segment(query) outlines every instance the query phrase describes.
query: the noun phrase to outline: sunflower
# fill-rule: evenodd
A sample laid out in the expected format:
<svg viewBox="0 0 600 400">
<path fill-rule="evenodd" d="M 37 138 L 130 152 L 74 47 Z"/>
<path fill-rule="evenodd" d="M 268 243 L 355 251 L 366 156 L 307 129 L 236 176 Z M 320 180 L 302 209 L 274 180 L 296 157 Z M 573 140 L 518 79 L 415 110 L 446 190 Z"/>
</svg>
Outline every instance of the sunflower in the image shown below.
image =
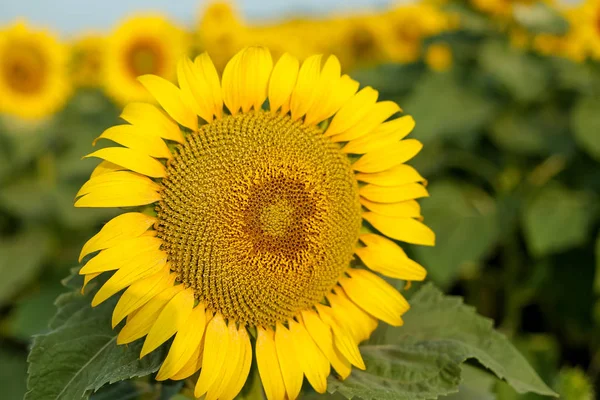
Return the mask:
<svg viewBox="0 0 600 400">
<path fill-rule="evenodd" d="M 441 43 L 437 43 L 429 46 L 427 49 L 425 56 L 425 62 L 430 69 L 439 72 L 443 72 L 448 70 L 451 68 L 453 61 L 453 57 L 452 50 L 448 44 Z"/>
<path fill-rule="evenodd" d="M 51 115 L 63 106 L 70 93 L 70 88 L 67 73 L 68 52 L 62 44 L 49 32 L 31 29 L 23 22 L 18 22 L 5 30 L 0 31 L 0 111 L 28 119 L 38 119 Z"/>
<path fill-rule="evenodd" d="M 105 38 L 97 34 L 86 34 L 77 39 L 71 46 L 71 76 L 75 85 L 81 87 L 97 87 L 101 85 L 103 71 Z"/>
<path fill-rule="evenodd" d="M 302 63 L 286 53 L 274 64 L 267 48 L 251 47 L 238 52 L 226 66 L 221 79 L 206 52 L 192 61 L 184 57 L 178 64 L 179 87 L 157 76 L 146 75 L 139 78 L 163 109 L 144 103 L 128 104 L 120 117 L 129 123 L 112 127 L 98 137 L 123 145 L 101 149 L 86 156 L 103 160 L 77 194 L 76 207 L 143 207 L 115 217 L 82 247 L 81 258 L 100 251 L 80 269 L 86 284 L 101 273 L 115 271 L 91 300 L 94 307 L 125 288 L 113 312 L 113 327 L 128 319 L 117 336 L 120 345 L 145 337 L 141 358 L 175 336 L 156 379 L 186 379 L 200 370 L 194 394 L 209 399 L 233 399 L 245 384 L 254 358 L 268 399 L 296 399 L 305 377 L 317 392 L 324 393 L 331 366 L 342 379 L 351 374 L 351 366 L 366 368 L 357 345 L 369 337 L 380 320 L 398 327 L 409 306 L 404 297 L 376 273 L 408 281 L 425 279 L 425 269 L 410 259 L 394 240 L 433 246 L 434 233 L 422 223 L 417 198 L 427 196 L 423 178 L 405 162 L 417 154 L 423 146 L 415 139 L 405 139 L 415 124 L 410 116 L 387 120 L 402 110 L 393 101 L 377 102 L 378 92 L 368 86 L 357 92 L 359 83 L 340 73 L 339 60 L 331 55 L 321 67 L 322 56 L 311 56 Z"/>
<path fill-rule="evenodd" d="M 149 94 L 136 78 L 141 75 L 150 74 L 159 76 L 169 80 L 174 80 L 176 76 L 176 65 L 179 58 L 187 54 L 189 47 L 189 39 L 185 32 L 160 15 L 146 15 L 133 17 L 125 21 L 108 37 L 106 45 L 104 76 L 104 82 L 108 94 L 120 104 L 125 104 L 136 101 L 146 101 L 151 98 Z"/>
<path fill-rule="evenodd" d="M 587 0 L 577 7 L 567 9 L 565 12 L 566 17 L 570 23 L 570 31 L 568 35 L 570 40 L 575 41 L 574 46 L 582 49 L 584 54 L 596 60 L 600 60 L 600 0 Z"/>
</svg>

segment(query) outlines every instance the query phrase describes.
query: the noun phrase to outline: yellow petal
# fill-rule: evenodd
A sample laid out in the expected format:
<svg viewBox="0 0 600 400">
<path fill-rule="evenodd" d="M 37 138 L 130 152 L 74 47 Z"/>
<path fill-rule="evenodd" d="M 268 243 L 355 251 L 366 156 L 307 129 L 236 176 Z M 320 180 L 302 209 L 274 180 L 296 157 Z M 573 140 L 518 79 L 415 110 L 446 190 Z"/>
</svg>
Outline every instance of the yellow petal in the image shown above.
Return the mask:
<svg viewBox="0 0 600 400">
<path fill-rule="evenodd" d="M 156 376 L 156 380 L 160 381 L 168 379 L 183 368 L 193 355 L 190 349 L 197 349 L 200 345 L 206 325 L 206 312 L 203 304 L 198 304 L 192 311 L 184 324 L 181 325 L 169 350 L 169 352 Z"/>
<path fill-rule="evenodd" d="M 267 97 L 267 89 L 273 65 L 272 59 L 269 50 L 263 47 L 249 47 L 243 53 L 240 62 L 241 83 L 240 81 L 241 91 L 240 95 L 241 99 L 242 112 L 248 112 L 253 106 L 255 110 L 260 110 L 262 105 Z"/>
<path fill-rule="evenodd" d="M 381 186 L 401 186 L 409 183 L 422 182 L 426 182 L 426 180 L 411 166 L 405 164 L 401 164 L 397 166 L 385 171 L 377 173 L 358 173 L 354 176 L 357 180 Z"/>
<path fill-rule="evenodd" d="M 304 116 L 311 106 L 316 97 L 316 90 L 315 86 L 318 84 L 320 73 L 322 55 L 314 55 L 309 57 L 305 60 L 300 68 L 295 88 L 292 93 L 290 105 L 292 119 L 296 120 Z"/>
<path fill-rule="evenodd" d="M 201 367 L 203 358 L 204 344 L 204 340 L 201 340 L 199 344 L 191 353 L 191 357 L 181 369 L 170 377 L 170 379 L 175 380 L 182 380 L 187 378 L 191 376 L 197 372 Z M 191 348 L 187 348 L 185 352 L 190 352 Z"/>
<path fill-rule="evenodd" d="M 379 272 L 389 277 L 399 279 L 414 281 L 423 281 L 426 275 L 426 271 L 421 265 L 410 259 L 402 249 L 397 244 L 390 240 L 379 235 L 373 234 L 361 234 L 360 239 L 366 246 L 355 250 L 356 253 L 367 266 L 374 271 Z"/>
<path fill-rule="evenodd" d="M 277 322 L 275 334 L 275 343 L 277 352 L 277 356 L 287 395 L 290 400 L 293 400 L 297 398 L 301 390 L 303 379 L 303 372 L 300 366 L 298 357 L 295 351 L 293 340 L 294 340 L 290 331 L 281 324 Z"/>
<path fill-rule="evenodd" d="M 130 212 L 117 216 L 104 225 L 100 231 L 86 242 L 82 248 L 79 257 L 79 263 L 87 255 L 93 252 L 115 246 L 122 242 L 123 240 L 135 238 L 140 236 L 145 232 L 156 222 L 156 218 L 145 214 L 134 212 Z"/>
<path fill-rule="evenodd" d="M 177 64 L 177 76 L 183 99 L 195 113 L 207 122 L 212 122 L 214 113 L 212 99 L 209 89 L 203 80 L 201 74 L 194 63 L 186 57 L 182 57 Z"/>
<path fill-rule="evenodd" d="M 353 365 L 362 370 L 366 369 L 365 365 L 356 342 L 353 337 L 351 332 L 345 327 L 337 322 L 330 307 L 327 307 L 320 304 L 317 304 L 316 308 L 323 322 L 325 322 L 331 329 L 333 333 L 335 348 Z"/>
<path fill-rule="evenodd" d="M 200 75 L 200 80 L 203 81 L 208 91 L 208 96 L 212 102 L 212 109 L 216 118 L 221 118 L 223 110 L 223 102 L 221 86 L 217 71 L 211 59 L 208 54 L 205 52 L 195 58 L 194 62 Z"/>
<path fill-rule="evenodd" d="M 399 217 L 404 217 L 421 218 L 421 208 L 417 201 L 411 200 L 395 203 L 378 203 L 372 202 L 363 198 L 360 198 L 360 203 L 369 210 L 382 216 Z"/>
<path fill-rule="evenodd" d="M 345 131 L 332 137 L 332 141 L 337 142 L 345 142 L 365 136 L 373 131 L 394 114 L 401 111 L 400 107 L 395 102 L 389 101 L 382 101 L 384 102 L 379 102 L 374 105 L 365 116 L 365 117 L 353 126 Z"/>
<path fill-rule="evenodd" d="M 311 106 L 306 113 L 305 124 L 310 125 L 321 121 L 327 118 L 322 116 L 329 114 L 333 115 L 337 110 L 331 112 L 333 100 L 336 95 L 335 91 L 341 74 L 341 66 L 337 57 L 331 54 L 328 58 L 320 73 L 319 81 L 315 86 L 315 98 Z"/>
<path fill-rule="evenodd" d="M 351 277 L 342 277 L 339 282 L 342 287 L 351 300 L 364 310 L 375 317 L 393 326 L 399 326 L 403 324 L 401 316 L 410 308 L 409 304 L 398 291 L 382 279 L 368 271 L 350 268 L 346 271 Z"/>
<path fill-rule="evenodd" d="M 327 378 L 330 372 L 330 364 L 325 356 L 318 347 L 304 327 L 304 326 L 294 321 L 290 321 L 290 332 L 293 339 L 292 341 L 298 362 L 304 374 L 311 385 L 318 393 L 325 393 L 327 388 Z"/>
<path fill-rule="evenodd" d="M 409 134 L 415 126 L 415 122 L 412 116 L 405 116 L 383 123 L 376 129 L 364 136 L 358 138 L 351 141 L 342 148 L 342 152 L 347 153 L 362 154 L 370 152 L 380 148 L 388 146 L 401 140 Z"/>
<path fill-rule="evenodd" d="M 343 292 L 339 287 L 335 294 L 330 294 L 326 296 L 330 303 L 332 312 L 335 319 L 349 330 L 352 335 L 355 342 L 358 343 L 368 339 L 377 326 L 377 320 L 354 304 Z"/>
<path fill-rule="evenodd" d="M 222 400 L 232 400 L 237 396 L 244 386 L 247 380 L 252 362 L 252 348 L 248 334 L 245 327 L 240 326 L 239 331 L 239 350 L 240 354 L 239 361 L 236 365 L 236 367 L 232 374 L 231 378 L 227 384 L 225 389 L 219 397 Z"/>
<path fill-rule="evenodd" d="M 305 120 L 305 124 L 315 124 L 333 116 L 336 113 L 355 95 L 359 87 L 359 83 L 351 78 L 347 75 L 344 75 L 338 79 L 335 85 L 325 103 L 321 105 L 314 105 L 317 110 L 309 119 L 308 114 Z"/>
<path fill-rule="evenodd" d="M 167 80 L 161 77 L 153 75 L 144 75 L 137 78 L 142 84 L 151 94 L 168 114 L 177 122 L 181 125 L 186 127 L 194 131 L 198 129 L 198 122 L 197 117 L 193 111 L 185 102 L 181 91 L 179 88 Z"/>
<path fill-rule="evenodd" d="M 162 240 L 158 238 L 149 236 L 142 236 L 124 240 L 114 246 L 101 251 L 100 253 L 88 261 L 80 270 L 79 275 L 109 271 L 118 269 L 127 264 L 133 261 L 137 258 L 154 251 L 160 251 L 159 248 L 162 244 Z"/>
<path fill-rule="evenodd" d="M 147 303 L 158 294 L 174 285 L 176 274 L 170 274 L 168 268 L 164 268 L 157 273 L 134 283 L 122 294 L 113 311 L 112 318 L 112 325 L 113 329 L 118 324 L 126 317 Z"/>
<path fill-rule="evenodd" d="M 140 358 L 146 355 L 157 348 L 165 342 L 187 323 L 188 318 L 192 312 L 194 304 L 194 292 L 190 287 L 181 291 L 170 300 L 161 312 L 149 332 L 145 340 L 141 351 Z"/>
<path fill-rule="evenodd" d="M 182 144 L 185 140 L 177 123 L 160 110 L 155 106 L 151 104 L 134 102 L 127 105 L 124 109 L 120 116 L 124 120 L 141 129 L 147 134 L 156 136 L 168 140 L 174 141 Z"/>
<path fill-rule="evenodd" d="M 98 164 L 92 172 L 90 178 L 92 178 L 96 177 L 105 173 L 125 170 L 125 168 L 116 164 L 103 160 Z"/>
<path fill-rule="evenodd" d="M 378 98 L 378 92 L 370 87 L 365 87 L 350 99 L 336 114 L 325 132 L 325 136 L 331 136 L 339 134 L 351 128 L 365 118 L 373 108 Z"/>
<path fill-rule="evenodd" d="M 239 111 L 241 107 L 241 75 L 240 66 L 242 57 L 244 50 L 242 50 L 232 57 L 225 67 L 223 72 L 222 81 L 222 94 L 224 103 L 232 115 L 236 115 Z"/>
<path fill-rule="evenodd" d="M 218 399 L 225 400 L 232 400 L 242 388 L 247 378 L 249 372 L 251 361 L 251 353 L 246 352 L 249 347 L 249 339 L 245 327 L 236 328 L 235 323 L 230 323 L 228 327 L 229 341 L 229 345 L 227 355 L 227 360 L 222 368 L 222 372 L 217 379 L 209 389 L 204 400 L 214 400 Z M 227 391 L 229 394 L 226 396 L 222 395 Z"/>
<path fill-rule="evenodd" d="M 201 373 L 197 382 L 194 393 L 196 397 L 200 397 L 206 393 L 212 386 L 222 372 L 225 365 L 228 351 L 230 338 L 227 325 L 221 314 L 216 314 L 208 324 L 206 329 L 206 333 L 204 350 Z"/>
<path fill-rule="evenodd" d="M 112 275 L 110 279 L 101 287 L 92 300 L 92 307 L 96 306 L 133 283 L 152 275 L 162 270 L 168 270 L 167 263 L 167 256 L 164 252 L 155 250 L 141 255 L 136 259 L 122 267 Z"/>
<path fill-rule="evenodd" d="M 419 198 L 428 197 L 429 195 L 428 191 L 419 183 L 410 183 L 401 186 L 393 187 L 380 186 L 371 184 L 365 185 L 359 189 L 359 194 L 368 200 L 381 203 L 396 203 Z"/>
<path fill-rule="evenodd" d="M 151 177 L 156 178 L 166 177 L 166 172 L 165 168 L 160 162 L 145 154 L 132 149 L 121 147 L 111 147 L 107 148 L 101 149 L 85 156 L 84 158 L 95 157 L 109 161 L 115 164 L 120 165 L 135 172 Z"/>
<path fill-rule="evenodd" d="M 276 111 L 281 107 L 284 114 L 289 109 L 289 105 L 292 92 L 296 84 L 299 68 L 299 61 L 294 57 L 285 52 L 280 58 L 273 69 L 270 79 L 268 93 L 269 102 L 271 111 Z"/>
<path fill-rule="evenodd" d="M 411 159 L 422 149 L 422 144 L 418 141 L 414 139 L 407 139 L 372 151 L 364 155 L 352 165 L 353 169 L 360 172 L 371 173 L 381 172 L 390 169 Z"/>
<path fill-rule="evenodd" d="M 372 212 L 362 213 L 363 218 L 367 221 L 380 232 L 393 239 L 409 243 L 430 246 L 435 245 L 435 235 L 432 230 L 422 223 L 412 218 L 390 217 L 384 216 Z"/>
<path fill-rule="evenodd" d="M 304 326 L 312 338 L 319 347 L 341 378 L 344 379 L 348 377 L 351 371 L 351 365 L 348 360 L 336 351 L 333 342 L 333 336 L 331 332 L 331 328 L 321 320 L 317 313 L 311 310 L 302 311 L 302 318 Z"/>
<path fill-rule="evenodd" d="M 157 201 L 161 199 L 159 192 L 160 186 L 145 176 L 127 171 L 119 171 L 106 173 L 90 179 L 85 183 L 77 194 L 78 197 L 83 196 L 75 202 L 75 207 L 125 207 L 146 205 Z"/>
<path fill-rule="evenodd" d="M 260 376 L 267 400 L 283 400 L 285 397 L 285 388 L 277 353 L 274 336 L 274 332 L 257 326 L 256 354 L 256 358 Z"/>
<path fill-rule="evenodd" d="M 117 344 L 123 344 L 132 342 L 146 335 L 150 330 L 163 309 L 166 305 L 175 295 L 184 290 L 183 285 L 176 285 L 168 288 L 157 295 L 134 313 L 130 314 L 124 327 L 119 333 L 117 337 Z"/>
<path fill-rule="evenodd" d="M 155 158 L 164 158 L 171 159 L 173 156 L 165 143 L 160 137 L 145 133 L 141 128 L 133 125 L 117 125 L 109 128 L 102 133 L 99 137 L 94 140 L 94 146 L 99 139 L 107 139 L 139 152 Z"/>
</svg>

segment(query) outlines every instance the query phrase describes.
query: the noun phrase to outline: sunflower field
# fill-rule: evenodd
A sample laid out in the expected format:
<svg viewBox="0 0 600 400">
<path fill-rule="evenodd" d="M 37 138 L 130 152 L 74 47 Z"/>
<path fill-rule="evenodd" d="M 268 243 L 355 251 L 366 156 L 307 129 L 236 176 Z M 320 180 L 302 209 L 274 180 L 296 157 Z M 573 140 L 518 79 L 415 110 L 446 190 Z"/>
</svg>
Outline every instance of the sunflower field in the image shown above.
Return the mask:
<svg viewBox="0 0 600 400">
<path fill-rule="evenodd" d="M 140 10 L 106 31 L 65 37 L 21 19 L 0 27 L 0 400 L 183 400 L 187 399 L 306 400 L 545 399 L 594 400 L 600 382 L 600 0 L 561 3 L 550 0 L 423 0 L 390 6 L 325 15 L 299 15 L 261 23 L 246 20 L 233 2 L 204 3 L 194 25 L 183 26 L 161 14 Z"/>
</svg>

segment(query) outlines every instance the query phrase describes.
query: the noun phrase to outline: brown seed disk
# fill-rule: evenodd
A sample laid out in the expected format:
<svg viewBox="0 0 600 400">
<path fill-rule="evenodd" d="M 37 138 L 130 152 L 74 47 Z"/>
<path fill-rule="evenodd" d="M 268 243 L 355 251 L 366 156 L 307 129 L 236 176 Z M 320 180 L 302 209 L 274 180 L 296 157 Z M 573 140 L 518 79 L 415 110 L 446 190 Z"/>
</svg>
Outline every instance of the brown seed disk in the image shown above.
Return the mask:
<svg viewBox="0 0 600 400">
<path fill-rule="evenodd" d="M 185 285 L 193 288 L 197 298 L 209 308 L 240 324 L 267 327 L 287 320 L 301 310 L 321 301 L 343 273 L 351 260 L 358 237 L 361 221 L 357 184 L 347 158 L 318 128 L 306 126 L 286 116 L 259 111 L 225 117 L 202 127 L 198 133 L 190 134 L 167 167 L 168 176 L 162 180 L 162 199 L 158 206 L 158 233 L 173 269 Z"/>
</svg>

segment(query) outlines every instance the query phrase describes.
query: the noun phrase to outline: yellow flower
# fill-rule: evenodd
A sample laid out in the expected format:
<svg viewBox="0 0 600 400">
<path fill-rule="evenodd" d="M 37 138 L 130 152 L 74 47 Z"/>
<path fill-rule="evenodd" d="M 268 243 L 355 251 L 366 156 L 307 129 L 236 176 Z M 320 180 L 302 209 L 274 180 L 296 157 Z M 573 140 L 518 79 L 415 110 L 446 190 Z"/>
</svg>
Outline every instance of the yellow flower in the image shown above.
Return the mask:
<svg viewBox="0 0 600 400">
<path fill-rule="evenodd" d="M 76 86 L 83 87 L 95 87 L 100 86 L 102 82 L 104 57 L 105 40 L 102 36 L 95 34 L 87 34 L 77 39 L 71 46 L 71 77 Z"/>
<path fill-rule="evenodd" d="M 67 72 L 68 53 L 63 45 L 51 34 L 45 31 L 35 30 L 30 29 L 24 22 L 17 22 L 12 26 L 0 32 L 0 112 L 11 114 L 26 119 L 38 119 L 51 115 L 63 106 L 70 93 L 70 89 Z"/>
<path fill-rule="evenodd" d="M 600 61 L 600 0 L 588 0 L 583 2 L 581 6 L 567 9 L 564 13 L 570 24 L 570 31 L 568 36 L 571 41 L 576 41 L 571 46 L 581 49 L 585 56 L 587 56 Z"/>
<path fill-rule="evenodd" d="M 113 312 L 113 327 L 127 319 L 116 340 L 120 345 L 145 337 L 141 357 L 175 336 L 156 379 L 185 379 L 201 369 L 194 395 L 208 399 L 233 399 L 245 384 L 254 355 L 268 400 L 296 399 L 305 377 L 317 392 L 324 393 L 331 366 L 342 379 L 351 374 L 351 366 L 366 368 L 357 345 L 368 338 L 380 320 L 397 327 L 410 306 L 398 291 L 375 273 L 409 281 L 425 279 L 424 268 L 408 258 L 394 240 L 433 246 L 435 234 L 423 224 L 417 199 L 428 195 L 421 175 L 406 163 L 423 147 L 416 139 L 405 139 L 415 124 L 410 115 L 392 119 L 401 109 L 391 101 L 377 102 L 378 92 L 367 86 L 358 92 L 359 83 L 340 73 L 341 67 L 336 57 L 311 56 L 302 63 L 286 53 L 274 64 L 268 49 L 253 47 L 242 50 L 227 64 L 221 79 L 206 52 L 193 62 L 184 57 L 178 64 L 178 87 L 157 76 L 146 75 L 139 78 L 166 112 L 148 103 L 130 103 L 120 116 L 130 124 L 114 126 L 98 137 L 124 146 L 103 148 L 87 156 L 103 160 L 77 194 L 76 207 L 147 207 L 141 212 L 127 212 L 108 222 L 82 249 L 81 258 L 100 251 L 79 270 L 87 282 L 104 272 L 115 271 L 91 301 L 94 307 L 125 288 Z M 372 271 L 361 266 L 354 254 Z"/>
<path fill-rule="evenodd" d="M 385 56 L 382 43 L 389 39 L 385 37 L 385 33 L 382 29 L 382 24 L 385 22 L 380 15 L 373 14 L 367 15 L 349 17 L 338 20 L 337 27 L 338 25 L 337 35 L 325 35 L 328 39 L 337 37 L 337 40 L 332 40 L 336 47 L 331 51 L 339 56 L 344 65 L 348 67 L 371 65 L 376 64 L 384 60 Z"/>
<path fill-rule="evenodd" d="M 154 74 L 169 80 L 174 80 L 176 75 L 176 61 L 182 56 L 187 54 L 189 47 L 189 40 L 185 32 L 160 15 L 146 15 L 133 17 L 125 21 L 108 37 L 106 47 L 106 59 L 104 71 L 104 83 L 108 94 L 119 103 L 124 104 L 135 101 L 145 101 L 151 98 L 149 93 L 137 80 L 138 76 L 146 74 Z"/>
<path fill-rule="evenodd" d="M 446 44 L 438 44 L 429 45 L 425 57 L 426 64 L 434 71 L 442 72 L 448 70 L 452 65 L 453 58 L 451 48 Z"/>
<path fill-rule="evenodd" d="M 506 18 L 511 16 L 516 5 L 530 5 L 535 3 L 539 0 L 470 0 L 474 7 L 480 10 L 485 13 L 489 14 L 496 17 Z"/>
<path fill-rule="evenodd" d="M 233 5 L 229 2 L 223 1 L 217 1 L 209 4 L 199 19 L 198 34 L 199 44 L 202 49 L 210 53 L 215 64 L 218 70 L 222 71 L 225 65 L 232 55 L 244 47 L 243 39 L 247 37 L 247 27 L 243 25 L 237 12 Z"/>
<path fill-rule="evenodd" d="M 419 4 L 404 5 L 396 8 L 386 13 L 386 17 L 387 23 L 382 23 L 383 35 L 384 40 L 381 43 L 385 50 L 387 59 L 391 61 L 405 63 L 417 61 L 421 54 L 422 44 L 422 40 L 427 37 L 437 34 L 452 27 L 453 20 L 451 16 L 444 13 L 437 7 L 431 4 L 423 3 Z"/>
</svg>

